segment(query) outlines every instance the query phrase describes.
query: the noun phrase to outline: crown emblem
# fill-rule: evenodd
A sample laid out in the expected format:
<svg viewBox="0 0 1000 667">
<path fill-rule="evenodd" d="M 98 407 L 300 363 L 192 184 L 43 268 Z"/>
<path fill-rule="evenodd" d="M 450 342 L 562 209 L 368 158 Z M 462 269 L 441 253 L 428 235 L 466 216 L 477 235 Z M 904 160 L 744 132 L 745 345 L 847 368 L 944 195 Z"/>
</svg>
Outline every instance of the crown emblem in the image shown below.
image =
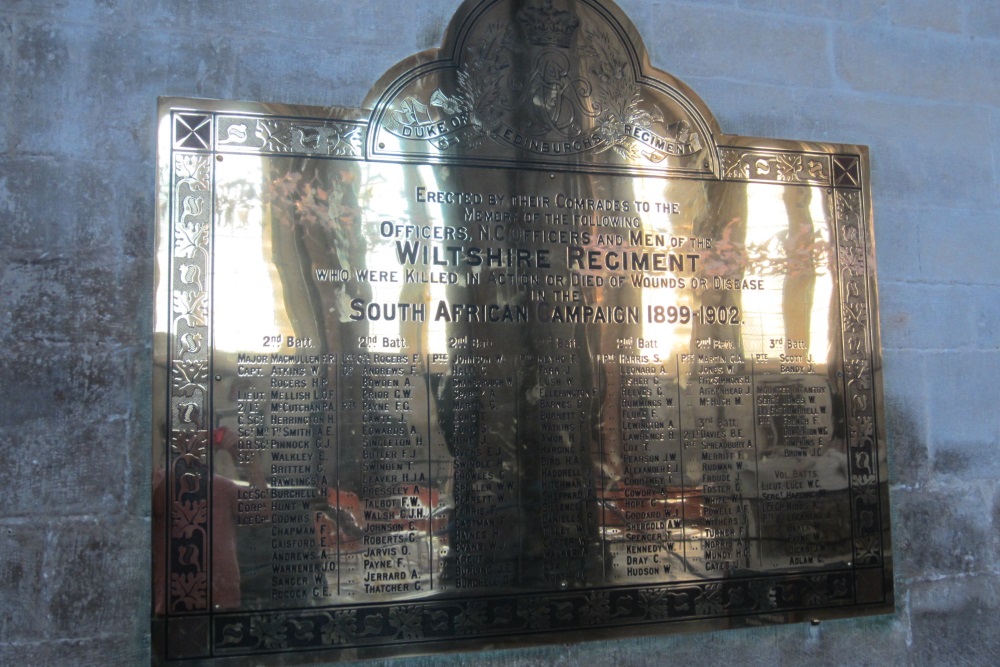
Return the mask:
<svg viewBox="0 0 1000 667">
<path fill-rule="evenodd" d="M 569 11 L 555 9 L 552 5 L 552 0 L 543 0 L 543 6 L 526 6 L 517 13 L 517 19 L 522 26 L 529 42 L 537 46 L 556 46 L 562 48 L 569 48 L 574 34 L 579 26 L 580 22 L 576 16 Z"/>
</svg>

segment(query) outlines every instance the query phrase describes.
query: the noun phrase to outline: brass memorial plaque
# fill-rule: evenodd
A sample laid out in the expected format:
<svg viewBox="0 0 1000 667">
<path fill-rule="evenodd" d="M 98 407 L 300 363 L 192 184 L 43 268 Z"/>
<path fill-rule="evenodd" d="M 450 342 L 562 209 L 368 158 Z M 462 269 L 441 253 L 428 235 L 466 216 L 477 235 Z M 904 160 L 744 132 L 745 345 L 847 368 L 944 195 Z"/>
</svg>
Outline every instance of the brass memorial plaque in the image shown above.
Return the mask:
<svg viewBox="0 0 1000 667">
<path fill-rule="evenodd" d="M 738 137 L 724 134 L 702 101 L 676 78 L 652 68 L 636 29 L 613 3 L 594 0 L 468 0 L 453 20 L 442 48 L 401 63 L 378 83 L 361 110 L 164 98 L 160 105 L 154 409 L 153 547 L 155 661 L 232 664 L 310 662 L 822 619 L 893 611 L 886 457 L 868 155 L 866 147 Z"/>
</svg>

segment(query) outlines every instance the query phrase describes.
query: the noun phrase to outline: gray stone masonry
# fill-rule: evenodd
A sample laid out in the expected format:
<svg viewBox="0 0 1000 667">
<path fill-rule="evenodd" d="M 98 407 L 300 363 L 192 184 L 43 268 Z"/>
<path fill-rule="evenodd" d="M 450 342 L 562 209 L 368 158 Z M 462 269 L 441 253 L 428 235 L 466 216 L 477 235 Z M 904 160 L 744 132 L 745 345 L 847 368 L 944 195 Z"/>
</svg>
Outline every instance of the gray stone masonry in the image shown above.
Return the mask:
<svg viewBox="0 0 1000 667">
<path fill-rule="evenodd" d="M 408 55 L 438 45 L 459 0 L 2 0 L 0 15 L 0 489 L 0 665 L 148 665 L 150 424 L 155 125 L 158 95 L 356 106 L 383 72 Z M 865 144 L 871 146 L 890 454 L 898 606 L 894 616 L 697 635 L 676 636 L 373 663 L 416 666 L 657 665 L 992 665 L 1000 663 L 1000 239 L 998 224 L 1000 129 L 1000 2 L 988 0 L 618 0 L 644 36 L 655 65 L 681 78 L 705 99 L 727 133 Z"/>
</svg>

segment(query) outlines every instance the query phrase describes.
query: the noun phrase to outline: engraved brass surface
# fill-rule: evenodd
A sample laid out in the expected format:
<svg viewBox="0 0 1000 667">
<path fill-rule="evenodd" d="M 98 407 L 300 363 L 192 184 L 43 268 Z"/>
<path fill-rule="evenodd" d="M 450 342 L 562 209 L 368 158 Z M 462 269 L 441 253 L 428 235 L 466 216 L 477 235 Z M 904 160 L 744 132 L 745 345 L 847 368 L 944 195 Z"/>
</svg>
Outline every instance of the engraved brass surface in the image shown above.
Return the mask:
<svg viewBox="0 0 1000 667">
<path fill-rule="evenodd" d="M 682 83 L 650 67 L 636 30 L 611 2 L 467 2 L 454 19 L 443 48 L 401 64 L 376 85 L 364 110 L 173 99 L 161 100 L 154 389 L 154 640 L 158 663 L 276 664 L 775 623 L 893 611 L 892 570 L 868 156 L 865 147 L 743 138 L 722 134 L 707 108 Z"/>
</svg>

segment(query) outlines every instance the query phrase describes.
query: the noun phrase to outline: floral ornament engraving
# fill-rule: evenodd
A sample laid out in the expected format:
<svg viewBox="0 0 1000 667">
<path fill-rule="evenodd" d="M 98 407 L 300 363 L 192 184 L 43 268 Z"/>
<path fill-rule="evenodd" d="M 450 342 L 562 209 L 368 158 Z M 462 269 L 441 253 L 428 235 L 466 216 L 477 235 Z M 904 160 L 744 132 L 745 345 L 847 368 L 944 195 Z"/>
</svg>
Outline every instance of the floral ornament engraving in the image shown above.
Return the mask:
<svg viewBox="0 0 1000 667">
<path fill-rule="evenodd" d="M 182 211 L 180 225 L 186 223 L 188 218 L 199 218 L 203 215 L 204 199 L 199 195 L 184 197 L 182 201 Z"/>
<path fill-rule="evenodd" d="M 871 483 L 855 485 L 855 502 L 862 507 L 868 507 L 876 505 L 878 501 L 878 487 L 872 478 Z"/>
<path fill-rule="evenodd" d="M 203 334 L 199 332 L 188 332 L 178 336 L 178 351 L 179 355 L 196 355 L 201 351 L 204 338 Z"/>
<path fill-rule="evenodd" d="M 847 350 L 848 356 L 855 357 L 867 354 L 867 342 L 865 338 L 860 336 L 853 336 L 848 339 L 847 344 Z"/>
<path fill-rule="evenodd" d="M 719 584 L 709 584 L 704 586 L 700 593 L 695 600 L 695 609 L 697 614 L 702 615 L 713 615 L 722 613 L 724 607 L 722 586 Z"/>
<path fill-rule="evenodd" d="M 841 218 L 844 223 L 849 224 L 855 221 L 860 217 L 861 207 L 861 200 L 859 192 L 850 192 L 838 191 L 837 206 L 837 215 Z"/>
<path fill-rule="evenodd" d="M 844 314 L 844 327 L 846 332 L 851 333 L 859 333 L 864 331 L 867 325 L 868 317 L 867 309 L 864 303 L 856 302 L 846 304 Z"/>
<path fill-rule="evenodd" d="M 494 619 L 493 626 L 509 626 L 514 620 L 514 608 L 509 605 L 499 605 L 494 610 Z"/>
<path fill-rule="evenodd" d="M 178 177 L 177 186 L 187 185 L 191 191 L 207 191 L 209 187 L 210 176 L 209 161 L 205 156 L 191 155 L 177 155 L 175 162 L 175 173 Z"/>
<path fill-rule="evenodd" d="M 733 180 L 746 180 L 750 178 L 751 170 L 749 162 L 743 160 L 743 156 L 742 152 L 731 149 L 721 149 L 720 156 L 723 167 L 723 174 L 725 178 Z"/>
<path fill-rule="evenodd" d="M 175 291 L 173 297 L 175 313 L 175 322 L 179 323 L 183 321 L 192 327 L 202 327 L 207 326 L 208 308 L 208 293 L 201 291 L 186 292 L 182 291 Z"/>
<path fill-rule="evenodd" d="M 759 180 L 783 183 L 811 183 L 830 184 L 830 175 L 826 162 L 816 159 L 809 159 L 802 155 L 789 153 L 773 154 L 763 154 L 733 149 L 722 149 L 720 153 L 725 178 L 736 180 Z"/>
<path fill-rule="evenodd" d="M 205 432 L 189 433 L 182 433 L 174 432 L 171 437 L 171 448 L 174 453 L 189 466 L 194 466 L 199 464 L 204 465 L 207 463 L 207 448 L 206 444 L 207 438 Z"/>
<path fill-rule="evenodd" d="M 856 553 L 855 559 L 858 565 L 867 565 L 877 563 L 881 560 L 881 541 L 877 533 L 873 535 L 860 538 L 856 540 Z"/>
<path fill-rule="evenodd" d="M 747 601 L 746 596 L 746 591 L 742 583 L 729 588 L 728 593 L 728 601 L 725 606 L 726 609 L 730 611 L 731 614 L 734 609 L 739 609 L 745 605 Z"/>
<path fill-rule="evenodd" d="M 292 136 L 291 127 L 285 122 L 278 120 L 258 120 L 255 132 L 256 137 L 263 142 L 262 150 L 267 152 L 286 153 L 292 152 Z"/>
<path fill-rule="evenodd" d="M 191 539 L 195 533 L 201 530 L 208 519 L 208 512 L 207 501 L 201 500 L 199 501 L 179 501 L 174 503 L 172 515 L 172 537 L 176 538 Z"/>
<path fill-rule="evenodd" d="M 332 125 L 316 126 L 292 125 L 290 129 L 293 133 L 293 140 L 304 152 L 315 153 L 344 157 L 360 156 L 362 152 L 364 133 L 360 127 L 345 125 Z"/>
<path fill-rule="evenodd" d="M 556 620 L 562 622 L 569 622 L 573 621 L 574 615 L 574 606 L 572 602 L 556 602 L 553 606 Z"/>
<path fill-rule="evenodd" d="M 582 623 L 590 625 L 601 624 L 607 623 L 610 617 L 610 600 L 608 592 L 598 591 L 594 591 L 588 595 L 586 600 L 580 609 L 580 619 Z"/>
<path fill-rule="evenodd" d="M 258 641 L 257 646 L 269 649 L 287 648 L 287 639 L 286 618 L 282 615 L 267 618 L 261 615 L 256 615 L 251 618 L 250 635 Z"/>
<path fill-rule="evenodd" d="M 321 634 L 321 638 L 324 644 L 331 645 L 340 645 L 352 643 L 357 639 L 357 610 L 336 611 L 332 616 L 327 615 L 330 621 L 320 629 Z"/>
<path fill-rule="evenodd" d="M 243 123 L 229 125 L 226 129 L 226 138 L 218 140 L 218 144 L 222 145 L 235 144 L 244 144 L 248 138 L 247 125 L 244 123 Z"/>
<path fill-rule="evenodd" d="M 182 604 L 189 610 L 204 609 L 207 605 L 207 574 L 203 572 L 195 573 L 173 573 L 171 577 L 171 595 L 174 599 L 172 607 L 176 611 Z"/>
<path fill-rule="evenodd" d="M 832 591 L 828 597 L 832 600 L 842 599 L 850 596 L 850 586 L 846 577 L 842 576 L 834 577 L 830 582 L 830 587 Z"/>
<path fill-rule="evenodd" d="M 202 479 L 199 474 L 189 472 L 181 475 L 178 480 L 179 490 L 179 497 L 188 496 L 198 496 L 201 492 L 201 483 Z"/>
<path fill-rule="evenodd" d="M 345 126 L 336 126 L 327 136 L 327 151 L 329 155 L 346 157 L 349 156 L 361 156 L 363 153 L 363 146 L 365 138 L 363 129 L 360 127 Z"/>
<path fill-rule="evenodd" d="M 825 577 L 819 576 L 814 577 L 810 577 L 802 584 L 800 603 L 809 607 L 820 606 L 829 603 L 829 596 L 827 592 L 827 581 Z"/>
<path fill-rule="evenodd" d="M 462 610 L 455 618 L 454 622 L 456 632 L 460 634 L 475 634 L 481 632 L 487 624 L 487 614 L 486 603 L 483 601 L 476 601 L 464 604 Z"/>
<path fill-rule="evenodd" d="M 624 595 L 617 598 L 614 612 L 610 618 L 618 618 L 631 615 L 633 611 L 633 600 L 631 596 Z"/>
<path fill-rule="evenodd" d="M 641 108 L 642 98 L 632 76 L 629 62 L 623 51 L 613 43 L 610 37 L 603 31 L 587 29 L 585 42 L 580 54 L 590 62 L 589 72 L 596 80 L 595 109 L 598 115 L 596 133 L 603 141 L 597 152 L 612 150 L 625 159 L 635 159 L 639 153 L 638 145 L 630 139 L 629 128 L 651 129 L 653 125 L 663 121 L 663 115 L 657 111 L 647 111 Z M 683 144 L 690 140 L 689 131 L 685 136 L 676 138 Z"/>
<path fill-rule="evenodd" d="M 777 606 L 777 589 L 774 580 L 754 580 L 749 583 L 749 594 L 753 601 L 755 608 L 764 611 L 774 610 Z"/>
<path fill-rule="evenodd" d="M 666 591 L 662 589 L 646 589 L 639 592 L 639 605 L 643 612 L 645 618 L 653 620 L 668 620 L 670 607 Z"/>
<path fill-rule="evenodd" d="M 201 408 L 199 404 L 195 402 L 182 402 L 177 405 L 178 413 L 178 417 L 183 424 L 192 424 L 197 425 L 201 423 L 200 418 L 201 412 Z"/>
<path fill-rule="evenodd" d="M 376 613 L 372 614 L 367 614 L 364 618 L 364 630 L 360 636 L 362 637 L 366 637 L 378 635 L 383 632 L 384 624 L 384 618 L 382 614 Z"/>
<path fill-rule="evenodd" d="M 405 639 L 415 639 L 422 638 L 424 634 L 422 623 L 422 612 L 420 607 L 416 606 L 402 606 L 391 608 L 389 612 L 389 624 L 395 629 L 395 633 L 394 637 Z"/>
<path fill-rule="evenodd" d="M 175 227 L 175 257 L 187 259 L 193 259 L 200 253 L 207 254 L 207 248 L 209 236 L 209 229 L 206 224 L 197 222 L 183 222 Z"/>
<path fill-rule="evenodd" d="M 507 84 L 512 55 L 520 52 L 512 27 L 496 23 L 489 26 L 484 39 L 468 47 L 460 69 L 457 74 L 457 90 L 454 97 L 450 97 L 439 89 L 431 95 L 430 104 L 453 117 L 467 115 L 468 123 L 475 133 L 469 143 L 470 149 L 479 146 L 484 138 L 494 133 L 500 124 L 504 110 L 510 107 L 512 90 Z M 426 116 L 427 106 L 412 98 L 408 98 L 402 102 L 394 120 L 404 125 L 410 125 L 420 122 L 422 115 Z"/>
<path fill-rule="evenodd" d="M 429 619 L 433 632 L 445 632 L 450 628 L 451 617 L 447 612 L 440 610 L 430 612 Z"/>
<path fill-rule="evenodd" d="M 201 277 L 201 267 L 195 264 L 181 264 L 179 267 L 180 279 L 183 284 L 197 287 L 200 291 L 203 287 Z"/>
<path fill-rule="evenodd" d="M 288 623 L 292 628 L 294 639 L 306 642 L 311 641 L 314 637 L 314 624 L 312 621 L 304 620 L 289 619 Z"/>
<path fill-rule="evenodd" d="M 873 466 L 873 462 L 871 454 L 863 448 L 854 452 L 853 459 L 853 465 L 856 481 L 856 485 L 863 486 L 876 483 Z"/>
<path fill-rule="evenodd" d="M 239 644 L 243 642 L 244 638 L 243 632 L 244 628 L 244 624 L 239 622 L 235 623 L 227 624 L 223 626 L 222 635 L 222 639 L 220 643 L 221 646 L 226 646 L 230 644 Z"/>
<path fill-rule="evenodd" d="M 517 614 L 526 621 L 529 629 L 548 629 L 551 625 L 551 614 L 549 606 L 546 599 L 534 597 L 519 599 Z"/>
<path fill-rule="evenodd" d="M 196 391 L 204 391 L 208 378 L 208 364 L 203 361 L 175 361 L 173 365 L 172 384 L 175 395 L 193 397 Z"/>
<path fill-rule="evenodd" d="M 178 562 L 183 566 L 188 567 L 192 567 L 201 570 L 200 551 L 196 544 L 183 544 L 178 546 Z"/>
<path fill-rule="evenodd" d="M 850 361 L 845 364 L 849 377 L 849 383 L 855 388 L 861 391 L 866 391 L 872 389 L 872 379 L 870 363 L 867 359 L 856 359 Z"/>
<path fill-rule="evenodd" d="M 872 437 L 874 433 L 874 426 L 873 417 L 862 415 L 851 419 L 849 423 L 849 437 L 851 441 L 856 441 Z"/>
<path fill-rule="evenodd" d="M 691 594 L 684 592 L 677 592 L 679 593 L 668 592 L 668 595 L 673 602 L 673 606 L 678 612 L 683 613 L 689 612 L 691 608 L 690 603 Z"/>
<path fill-rule="evenodd" d="M 842 246 L 840 252 L 840 262 L 842 270 L 850 274 L 855 277 L 863 276 L 866 271 L 866 260 L 863 249 L 857 246 Z"/>
</svg>

